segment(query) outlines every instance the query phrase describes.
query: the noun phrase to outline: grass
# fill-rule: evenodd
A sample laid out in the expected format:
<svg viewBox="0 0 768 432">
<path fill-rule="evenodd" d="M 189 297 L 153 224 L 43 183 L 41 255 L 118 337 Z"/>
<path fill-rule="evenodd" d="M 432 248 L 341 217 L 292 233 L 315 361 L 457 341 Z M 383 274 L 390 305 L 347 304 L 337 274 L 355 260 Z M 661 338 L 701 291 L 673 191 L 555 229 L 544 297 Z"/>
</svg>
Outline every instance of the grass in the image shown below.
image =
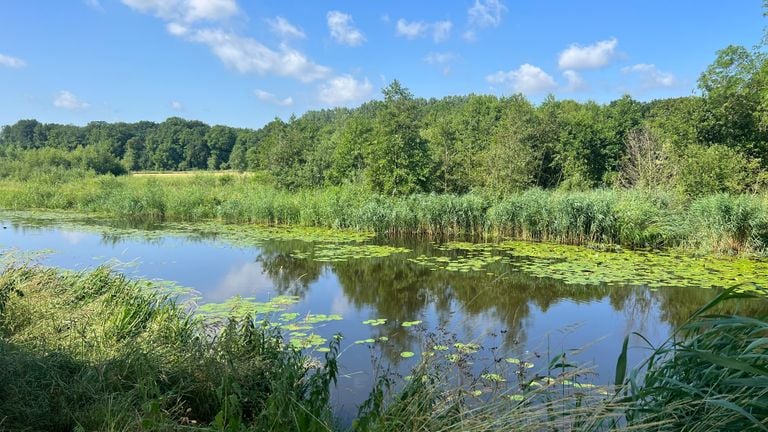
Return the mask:
<svg viewBox="0 0 768 432">
<path fill-rule="evenodd" d="M 330 187 L 316 190 L 285 191 L 266 185 L 259 177 L 222 174 L 139 176 L 59 176 L 42 174 L 26 181 L 4 180 L 0 183 L 0 207 L 11 209 L 53 209 L 102 214 L 136 222 L 217 220 L 226 223 L 294 225 L 374 231 L 381 234 L 441 237 L 511 237 L 516 239 L 579 244 L 597 243 L 614 244 L 632 248 L 676 247 L 715 254 L 764 254 L 768 249 L 768 196 L 719 194 L 690 201 L 670 193 L 635 190 L 597 190 L 582 192 L 549 191 L 534 189 L 496 199 L 474 194 L 460 196 L 427 194 L 393 197 L 374 194 L 359 186 Z"/>
<path fill-rule="evenodd" d="M 334 417 L 329 397 L 337 375 L 338 339 L 331 342 L 323 358 L 314 360 L 287 344 L 276 327 L 250 317 L 233 318 L 213 328 L 171 299 L 104 268 L 82 273 L 67 273 L 37 266 L 11 265 L 0 276 L 0 430 L 99 431 L 172 430 L 243 431 L 322 431 L 342 429 Z M 701 309 L 664 344 L 653 351 L 643 367 L 626 373 L 626 355 L 619 356 L 616 391 L 591 385 L 584 378 L 591 372 L 571 363 L 565 355 L 555 355 L 543 372 L 531 376 L 523 363 L 496 361 L 478 376 L 471 373 L 472 350 L 459 350 L 453 356 L 425 355 L 404 387 L 383 368 L 377 368 L 380 376 L 351 426 L 354 431 L 479 431 L 736 430 L 766 430 L 768 426 L 768 323 L 765 317 L 710 315 L 721 302 L 740 297 L 762 302 L 757 295 L 730 290 Z M 450 344 L 445 335 L 426 334 L 423 351 Z M 512 366 L 511 373 L 502 372 L 500 365 Z"/>
<path fill-rule="evenodd" d="M 204 427 L 212 430 L 237 431 L 248 426 L 248 430 L 327 430 L 332 427 L 328 388 L 335 379 L 338 342 L 332 342 L 321 366 L 308 362 L 306 357 L 286 344 L 279 332 L 266 325 L 248 318 L 234 319 L 215 331 L 167 297 L 145 290 L 139 285 L 103 268 L 87 273 L 60 273 L 52 269 L 20 266 L 7 268 L 0 277 L 0 398 L 0 429 L 17 431 L 32 430 L 64 431 L 81 430 L 118 431 L 141 430 L 177 430 L 182 427 Z"/>
<path fill-rule="evenodd" d="M 666 431 L 712 431 L 716 430 L 753 431 L 768 431 L 768 322 L 764 316 L 755 318 L 733 315 L 707 314 L 723 302 L 738 298 L 754 299 L 732 288 L 701 308 L 664 343 L 655 349 L 640 368 L 632 372 L 621 388 L 627 404 L 626 415 L 627 423 L 647 430 Z"/>
</svg>

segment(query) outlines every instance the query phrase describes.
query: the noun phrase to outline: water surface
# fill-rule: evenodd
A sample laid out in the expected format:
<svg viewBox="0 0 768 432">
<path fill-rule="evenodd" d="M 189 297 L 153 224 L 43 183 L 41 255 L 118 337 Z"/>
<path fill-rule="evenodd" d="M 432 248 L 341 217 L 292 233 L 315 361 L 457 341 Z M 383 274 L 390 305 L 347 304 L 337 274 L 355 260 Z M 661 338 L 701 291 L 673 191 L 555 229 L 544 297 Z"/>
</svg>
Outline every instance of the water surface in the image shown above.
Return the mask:
<svg viewBox="0 0 768 432">
<path fill-rule="evenodd" d="M 3 250 L 28 251 L 50 250 L 40 260 L 45 264 L 75 270 L 91 268 L 107 262 L 132 277 L 172 281 L 197 291 L 199 305 L 225 302 L 236 297 L 264 303 L 278 296 L 295 296 L 296 302 L 284 308 L 284 312 L 297 312 L 294 322 L 309 314 L 324 314 L 334 318 L 314 323 L 312 330 L 298 330 L 328 338 L 337 333 L 344 335 L 340 365 L 342 374 L 334 400 L 343 416 L 351 416 L 370 390 L 374 360 L 380 360 L 405 376 L 417 362 L 429 333 L 448 343 L 475 343 L 481 346 L 470 366 L 478 373 L 496 368 L 494 359 L 514 357 L 533 364 L 530 374 L 544 373 L 548 358 L 565 351 L 571 360 L 594 365 L 596 374 L 584 379 L 598 384 L 611 382 L 624 335 L 638 331 L 655 345 L 665 340 L 673 326 L 682 323 L 696 309 L 715 296 L 717 290 L 692 287 L 670 287 L 650 288 L 644 285 L 567 284 L 560 280 L 533 276 L 506 262 L 490 260 L 481 270 L 450 271 L 420 264 L 417 258 L 444 257 L 444 260 L 459 258 L 467 251 L 446 251 L 434 242 L 372 239 L 354 244 L 388 245 L 409 250 L 384 256 L 331 258 L 325 262 L 315 259 L 328 243 L 281 239 L 260 239 L 250 244 L 179 229 L 167 234 L 162 231 L 117 230 L 102 221 L 75 223 L 51 217 L 41 218 L 19 213 L 0 212 L 0 246 Z M 648 353 L 636 338 L 630 353 L 630 363 L 636 363 Z M 370 319 L 387 319 L 382 325 L 363 324 Z M 402 352 L 414 352 L 414 357 L 404 358 Z M 371 338 L 375 343 L 354 343 Z"/>
</svg>

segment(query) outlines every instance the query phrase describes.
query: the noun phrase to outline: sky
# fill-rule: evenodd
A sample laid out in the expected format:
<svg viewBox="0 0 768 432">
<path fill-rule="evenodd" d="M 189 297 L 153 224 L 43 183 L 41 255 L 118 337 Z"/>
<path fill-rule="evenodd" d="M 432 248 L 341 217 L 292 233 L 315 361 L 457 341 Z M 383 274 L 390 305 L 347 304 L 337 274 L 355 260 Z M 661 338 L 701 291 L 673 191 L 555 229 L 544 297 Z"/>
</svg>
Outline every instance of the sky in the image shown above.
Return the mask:
<svg viewBox="0 0 768 432">
<path fill-rule="evenodd" d="M 410 0 L 281 0 L 2 0 L 0 8 L 0 125 L 26 118 L 81 125 L 93 121 L 161 121 L 173 115 L 209 123 L 258 128 L 276 117 L 284 118 L 310 110 L 340 106 L 352 107 L 381 96 L 381 89 L 396 78 L 416 96 L 428 98 L 471 93 L 505 95 L 523 93 L 536 103 L 551 93 L 558 98 L 606 102 L 627 94 L 640 100 L 689 95 L 695 92 L 698 75 L 714 60 L 716 51 L 732 43 L 752 47 L 761 39 L 763 29 L 762 0 L 579 0 Z"/>
</svg>

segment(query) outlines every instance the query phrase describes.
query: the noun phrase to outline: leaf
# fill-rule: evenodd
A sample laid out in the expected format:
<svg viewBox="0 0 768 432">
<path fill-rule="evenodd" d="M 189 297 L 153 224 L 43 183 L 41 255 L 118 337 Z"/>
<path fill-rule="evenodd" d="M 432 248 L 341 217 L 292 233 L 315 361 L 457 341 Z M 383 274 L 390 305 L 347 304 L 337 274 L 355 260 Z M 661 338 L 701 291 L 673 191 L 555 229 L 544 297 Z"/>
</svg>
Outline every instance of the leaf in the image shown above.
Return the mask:
<svg viewBox="0 0 768 432">
<path fill-rule="evenodd" d="M 614 383 L 617 388 L 623 386 L 626 375 L 627 369 L 627 352 L 628 348 L 629 334 L 624 339 L 621 352 L 617 360 L 615 380 Z"/>
</svg>

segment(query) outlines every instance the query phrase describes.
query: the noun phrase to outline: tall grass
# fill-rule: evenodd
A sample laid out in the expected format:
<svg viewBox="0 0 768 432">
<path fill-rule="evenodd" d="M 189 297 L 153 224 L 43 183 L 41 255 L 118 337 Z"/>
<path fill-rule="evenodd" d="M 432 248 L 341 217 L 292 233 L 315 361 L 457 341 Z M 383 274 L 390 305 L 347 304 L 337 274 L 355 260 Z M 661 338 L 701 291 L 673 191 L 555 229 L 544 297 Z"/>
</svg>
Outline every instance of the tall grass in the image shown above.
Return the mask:
<svg viewBox="0 0 768 432">
<path fill-rule="evenodd" d="M 768 197 L 759 195 L 737 195 L 719 194 L 690 201 L 668 192 L 632 190 L 597 190 L 582 192 L 549 191 L 534 189 L 496 199 L 476 194 L 456 195 L 419 194 L 402 197 L 381 196 L 356 185 L 290 192 L 272 187 L 251 176 L 224 175 L 170 176 L 162 178 L 138 177 L 85 176 L 61 179 L 53 175 L 42 175 L 26 181 L 5 180 L 0 183 L 0 207 L 11 209 L 59 209 L 103 214 L 138 222 L 217 220 L 228 223 L 282 224 L 368 230 L 391 235 L 507 237 L 530 240 L 582 244 L 595 242 L 615 244 L 633 248 L 680 247 L 716 253 L 764 253 L 768 247 Z"/>
<path fill-rule="evenodd" d="M 716 430 L 751 431 L 768 431 L 768 316 L 752 318 L 743 316 L 707 314 L 720 303 L 735 298 L 750 298 L 756 301 L 765 301 L 752 294 L 740 294 L 737 289 L 731 289 L 697 311 L 689 321 L 677 329 L 671 338 L 654 350 L 644 363 L 632 373 L 623 388 L 627 396 L 623 401 L 628 403 L 625 416 L 629 425 L 657 431 L 712 431 Z M 768 291 L 763 290 L 763 297 Z"/>
<path fill-rule="evenodd" d="M 181 427 L 204 426 L 223 431 L 256 430 L 276 430 L 325 431 L 332 427 L 329 389 L 337 374 L 336 361 L 338 342 L 333 341 L 322 365 L 313 366 L 304 355 L 285 344 L 280 333 L 269 325 L 249 318 L 231 319 L 225 327 L 214 331 L 169 298 L 150 291 L 103 268 L 88 273 L 62 274 L 50 269 L 20 266 L 7 269 L 0 277 L 0 378 L 0 430 L 35 430 L 58 431 L 85 430 L 176 430 Z"/>
</svg>

